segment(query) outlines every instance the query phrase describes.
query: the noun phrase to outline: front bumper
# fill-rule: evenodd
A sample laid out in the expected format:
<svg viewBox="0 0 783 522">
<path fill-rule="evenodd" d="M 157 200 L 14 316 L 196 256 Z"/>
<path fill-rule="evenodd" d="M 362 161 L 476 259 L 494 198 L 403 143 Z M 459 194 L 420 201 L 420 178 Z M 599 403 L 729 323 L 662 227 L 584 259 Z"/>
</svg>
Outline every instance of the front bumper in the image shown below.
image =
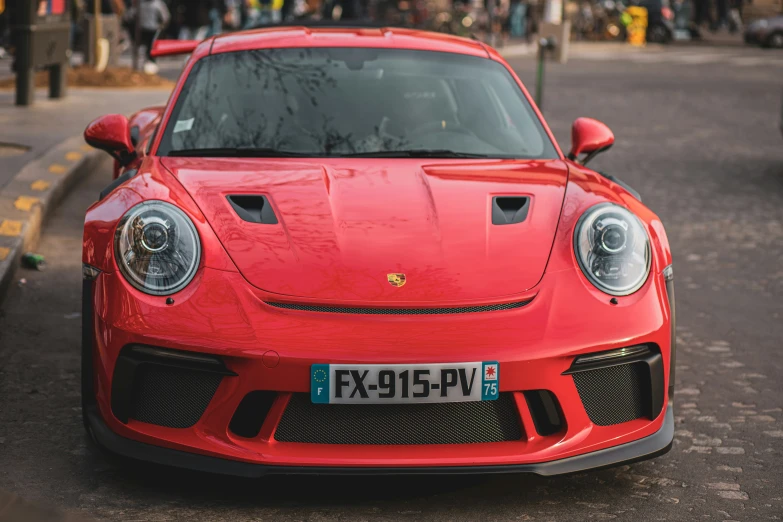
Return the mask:
<svg viewBox="0 0 783 522">
<path fill-rule="evenodd" d="M 649 458 L 667 450 L 672 440 L 671 408 L 659 408 L 652 416 L 610 425 L 597 425 L 590 420 L 569 369 L 578 355 L 644 343 L 658 348 L 662 389 L 669 387 L 671 322 L 665 283 L 661 274 L 652 274 L 644 288 L 615 305 L 585 282 L 577 270 L 564 270 L 546 275 L 529 306 L 497 312 L 428 316 L 363 316 L 277 309 L 264 304 L 269 298 L 252 287 L 237 273 L 203 269 L 189 288 L 176 296 L 176 305 L 165 305 L 165 299 L 143 295 L 127 285 L 119 274 L 102 273 L 87 291 L 85 344 L 91 352 L 94 402 L 85 408 L 86 420 L 96 440 L 114 452 L 141 459 L 196 469 L 251 476 L 280 472 L 423 473 L 528 471 L 543 474 L 557 474 L 612 465 L 631 460 Z M 377 445 L 296 443 L 275 441 L 275 430 L 293 394 L 310 392 L 310 365 L 317 363 L 428 363 L 497 359 L 501 365 L 500 392 L 515 395 L 524 436 L 518 440 L 485 444 Z M 232 376 L 223 378 L 198 422 L 188 427 L 166 427 L 119 415 L 114 404 L 119 353 L 128 345 L 145 345 L 218 356 Z M 228 428 L 232 417 L 246 394 L 258 390 L 273 390 L 278 396 L 257 436 L 242 438 Z M 525 405 L 524 393 L 530 390 L 549 390 L 558 399 L 565 421 L 559 429 L 543 435 Z"/>
<path fill-rule="evenodd" d="M 668 452 L 672 447 L 674 432 L 673 408 L 671 404 L 666 409 L 664 422 L 660 429 L 652 435 L 626 444 L 568 458 L 543 463 L 512 465 L 414 467 L 354 467 L 282 466 L 248 463 L 184 452 L 147 444 L 124 438 L 111 431 L 101 418 L 96 408 L 90 408 L 87 413 L 90 432 L 97 443 L 111 452 L 133 459 L 197 471 L 251 478 L 256 478 L 268 475 L 293 475 L 316 474 L 343 475 L 401 475 L 414 474 L 423 475 L 532 473 L 544 476 L 560 475 L 627 464 L 657 457 Z"/>
</svg>

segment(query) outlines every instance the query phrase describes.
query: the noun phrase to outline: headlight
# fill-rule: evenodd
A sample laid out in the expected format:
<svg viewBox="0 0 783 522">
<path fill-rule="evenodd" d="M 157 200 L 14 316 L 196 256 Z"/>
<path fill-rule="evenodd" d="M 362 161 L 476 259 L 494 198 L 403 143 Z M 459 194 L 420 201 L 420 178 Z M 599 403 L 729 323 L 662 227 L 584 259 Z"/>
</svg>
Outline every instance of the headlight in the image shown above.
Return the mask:
<svg viewBox="0 0 783 522">
<path fill-rule="evenodd" d="M 199 238 L 194 225 L 184 212 L 172 205 L 161 201 L 148 201 L 137 205 L 128 211 L 119 222 L 115 237 L 115 253 L 120 270 L 129 283 L 141 291 L 153 295 L 169 295 L 181 290 L 192 280 L 198 267 L 201 250 Z"/>
<path fill-rule="evenodd" d="M 575 253 L 580 266 L 585 275 L 597 288 L 610 295 L 623 296 L 633 293 L 643 285 L 647 278 L 650 266 L 650 255 L 649 240 L 642 224 L 638 218 L 627 210 L 617 205 L 608 203 L 597 205 L 587 210 L 577 224 L 575 235 Z"/>
</svg>

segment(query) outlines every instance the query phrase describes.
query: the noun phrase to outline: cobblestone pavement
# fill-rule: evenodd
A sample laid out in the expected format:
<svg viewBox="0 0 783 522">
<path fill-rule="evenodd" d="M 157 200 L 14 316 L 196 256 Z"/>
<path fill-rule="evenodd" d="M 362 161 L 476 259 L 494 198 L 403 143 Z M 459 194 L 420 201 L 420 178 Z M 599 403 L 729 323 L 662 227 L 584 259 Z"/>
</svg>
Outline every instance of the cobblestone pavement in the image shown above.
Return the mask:
<svg viewBox="0 0 783 522">
<path fill-rule="evenodd" d="M 0 489 L 98 518 L 125 520 L 415 520 L 419 519 L 452 520 L 779 520 L 783 514 L 783 357 L 783 140 L 777 127 L 783 75 L 780 70 L 760 65 L 641 63 L 576 60 L 566 66 L 548 67 L 545 112 L 563 146 L 568 148 L 570 120 L 583 115 L 602 119 L 612 127 L 619 140 L 613 149 L 595 160 L 595 167 L 622 178 L 640 190 L 647 204 L 663 218 L 674 250 L 679 348 L 677 375 L 675 447 L 660 459 L 614 469 L 559 478 L 528 476 L 425 478 L 292 478 L 246 481 L 129 464 L 105 457 L 89 444 L 82 432 L 79 408 L 79 319 L 81 221 L 84 210 L 109 178 L 109 172 L 94 172 L 52 217 L 39 249 L 51 260 L 47 272 L 21 272 L 28 284 L 14 287 L 0 311 Z M 527 84 L 533 86 L 534 63 L 521 59 L 514 64 Z"/>
</svg>

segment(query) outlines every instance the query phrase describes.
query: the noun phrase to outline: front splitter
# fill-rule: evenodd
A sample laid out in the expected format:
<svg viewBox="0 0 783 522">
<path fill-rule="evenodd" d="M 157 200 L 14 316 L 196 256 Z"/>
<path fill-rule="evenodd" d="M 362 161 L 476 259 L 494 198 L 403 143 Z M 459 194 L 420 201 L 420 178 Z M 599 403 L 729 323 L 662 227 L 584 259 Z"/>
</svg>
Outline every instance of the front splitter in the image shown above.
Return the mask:
<svg viewBox="0 0 783 522">
<path fill-rule="evenodd" d="M 674 435 L 674 423 L 673 406 L 668 404 L 663 425 L 657 432 L 647 437 L 631 442 L 585 454 L 542 463 L 509 465 L 413 467 L 332 467 L 286 466 L 251 463 L 213 457 L 156 446 L 124 438 L 111 431 L 102 419 L 96 407 L 89 407 L 87 413 L 89 428 L 95 441 L 109 451 L 129 458 L 169 466 L 211 473 L 254 478 L 272 475 L 430 475 L 532 473 L 544 476 L 560 475 L 617 466 L 656 457 L 666 453 L 671 449 Z"/>
</svg>

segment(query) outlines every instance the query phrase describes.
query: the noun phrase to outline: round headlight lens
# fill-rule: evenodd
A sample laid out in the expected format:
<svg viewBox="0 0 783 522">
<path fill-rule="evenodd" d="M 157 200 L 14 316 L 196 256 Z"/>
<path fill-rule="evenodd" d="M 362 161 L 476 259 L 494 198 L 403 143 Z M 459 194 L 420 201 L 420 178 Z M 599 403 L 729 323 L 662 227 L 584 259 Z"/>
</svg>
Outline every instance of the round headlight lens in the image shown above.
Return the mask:
<svg viewBox="0 0 783 522">
<path fill-rule="evenodd" d="M 640 220 L 626 209 L 617 205 L 607 203 L 594 206 L 586 211 L 577 224 L 575 236 L 575 253 L 582 271 L 595 286 L 607 294 L 620 296 L 628 295 L 639 289 L 647 279 L 650 266 L 650 252 L 648 236 Z"/>
<path fill-rule="evenodd" d="M 191 220 L 179 209 L 173 205 L 160 201 L 147 201 L 135 206 L 126 213 L 118 224 L 115 237 L 115 248 L 118 266 L 128 282 L 141 291 L 153 295 L 166 295 L 175 293 L 185 287 L 194 277 L 199 264 L 201 249 L 197 232 Z"/>
</svg>

